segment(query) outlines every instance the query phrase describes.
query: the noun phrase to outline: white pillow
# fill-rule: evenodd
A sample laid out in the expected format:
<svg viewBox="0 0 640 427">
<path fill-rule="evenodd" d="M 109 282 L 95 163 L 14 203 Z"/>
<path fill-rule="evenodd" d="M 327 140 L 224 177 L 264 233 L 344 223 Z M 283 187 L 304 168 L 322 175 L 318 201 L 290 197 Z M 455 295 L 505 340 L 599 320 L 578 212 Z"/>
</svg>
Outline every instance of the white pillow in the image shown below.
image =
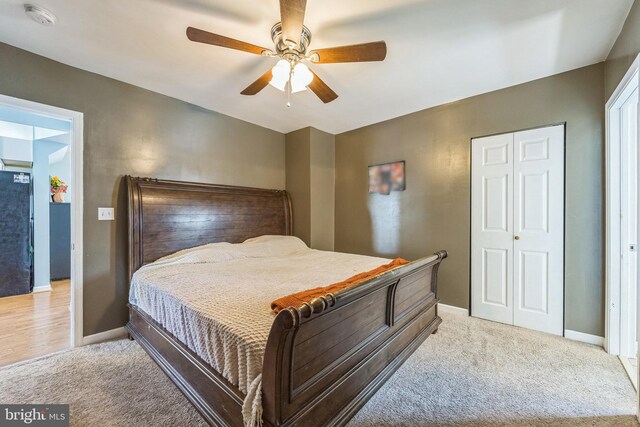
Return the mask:
<svg viewBox="0 0 640 427">
<path fill-rule="evenodd" d="M 294 236 L 272 235 L 264 235 L 258 237 L 247 239 L 242 243 L 248 247 L 254 248 L 262 252 L 266 255 L 273 256 L 285 256 L 304 251 L 310 250 L 310 248 L 300 239 Z"/>
</svg>

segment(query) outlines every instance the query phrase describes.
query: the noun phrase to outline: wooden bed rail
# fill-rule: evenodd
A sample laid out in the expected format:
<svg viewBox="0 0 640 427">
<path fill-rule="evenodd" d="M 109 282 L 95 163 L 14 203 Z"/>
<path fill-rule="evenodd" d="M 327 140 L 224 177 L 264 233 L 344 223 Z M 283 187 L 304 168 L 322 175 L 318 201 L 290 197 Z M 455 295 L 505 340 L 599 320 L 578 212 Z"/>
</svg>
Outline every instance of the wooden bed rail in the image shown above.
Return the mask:
<svg viewBox="0 0 640 427">
<path fill-rule="evenodd" d="M 280 311 L 276 318 L 267 343 L 263 368 L 263 418 L 266 425 L 343 425 L 424 340 L 436 330 L 441 321 L 437 314 L 437 272 L 440 264 L 447 254 L 444 250 L 436 254 L 397 268 L 342 291 L 313 299 L 310 303 Z"/>
<path fill-rule="evenodd" d="M 304 319 L 316 315 L 341 302 L 356 298 L 386 285 L 391 280 L 401 274 L 406 276 L 407 272 L 407 268 L 398 267 L 370 279 L 355 286 L 349 287 L 335 293 L 322 296 L 313 299 L 308 303 L 303 304 L 297 308 L 301 318 Z M 429 257 L 426 257 L 410 263 L 409 272 L 425 265 L 431 265 L 439 263 L 441 260 L 447 257 L 447 252 L 443 250 Z"/>
</svg>

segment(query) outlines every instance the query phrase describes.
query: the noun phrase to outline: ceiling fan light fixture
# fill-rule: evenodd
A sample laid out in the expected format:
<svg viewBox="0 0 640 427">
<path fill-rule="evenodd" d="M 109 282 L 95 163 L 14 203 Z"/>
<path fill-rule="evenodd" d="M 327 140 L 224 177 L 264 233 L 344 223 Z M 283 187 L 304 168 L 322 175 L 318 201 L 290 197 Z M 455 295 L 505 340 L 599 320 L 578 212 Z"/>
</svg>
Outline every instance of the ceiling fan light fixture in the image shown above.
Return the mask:
<svg viewBox="0 0 640 427">
<path fill-rule="evenodd" d="M 281 58 L 272 69 L 272 78 L 269 83 L 269 84 L 278 89 L 285 92 L 286 85 L 289 80 L 291 68 L 289 62 Z"/>
<path fill-rule="evenodd" d="M 292 94 L 301 91 L 306 90 L 307 86 L 311 83 L 313 79 L 313 75 L 306 65 L 302 63 L 298 63 L 294 68 L 291 78 L 291 82 Z"/>
<path fill-rule="evenodd" d="M 269 84 L 281 91 L 285 91 L 287 83 L 291 83 L 291 93 L 294 93 L 306 90 L 307 86 L 313 81 L 313 74 L 305 64 L 297 63 L 291 70 L 291 65 L 289 61 L 282 59 L 272 68 L 272 77 Z"/>
</svg>

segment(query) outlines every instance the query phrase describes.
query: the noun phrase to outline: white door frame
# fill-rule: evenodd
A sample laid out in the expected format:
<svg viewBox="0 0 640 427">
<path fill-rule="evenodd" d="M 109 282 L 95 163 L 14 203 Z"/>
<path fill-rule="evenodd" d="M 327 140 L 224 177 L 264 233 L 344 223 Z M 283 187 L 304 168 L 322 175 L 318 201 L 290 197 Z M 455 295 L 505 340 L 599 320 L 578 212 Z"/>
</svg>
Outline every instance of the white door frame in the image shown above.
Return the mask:
<svg viewBox="0 0 640 427">
<path fill-rule="evenodd" d="M 639 54 L 606 104 L 605 111 L 606 146 L 605 150 L 606 188 L 606 274 L 605 278 L 606 290 L 605 333 L 605 350 L 611 354 L 619 356 L 621 343 L 621 258 L 621 218 L 622 204 L 620 191 L 621 185 L 620 177 L 621 163 L 621 140 L 619 126 L 611 125 L 619 122 L 621 101 L 633 91 L 633 86 L 637 87 L 640 70 L 640 56 Z"/>
<path fill-rule="evenodd" d="M 83 206 L 83 113 L 7 96 L 0 94 L 0 106 L 9 107 L 27 112 L 34 113 L 71 121 L 71 134 L 70 153 L 72 165 L 70 184 L 72 197 L 71 222 L 71 244 L 72 248 L 71 261 L 71 322 L 70 347 L 82 346 L 83 339 Z"/>
</svg>

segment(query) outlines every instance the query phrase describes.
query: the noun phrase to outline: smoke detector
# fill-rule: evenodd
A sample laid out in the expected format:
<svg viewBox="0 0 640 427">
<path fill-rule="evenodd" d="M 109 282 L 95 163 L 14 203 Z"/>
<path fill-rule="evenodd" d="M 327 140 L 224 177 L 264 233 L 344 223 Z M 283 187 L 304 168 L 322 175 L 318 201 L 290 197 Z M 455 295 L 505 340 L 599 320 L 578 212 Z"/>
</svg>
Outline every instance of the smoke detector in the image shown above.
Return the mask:
<svg viewBox="0 0 640 427">
<path fill-rule="evenodd" d="M 38 23 L 43 25 L 50 26 L 54 25 L 57 19 L 55 15 L 50 11 L 39 6 L 29 4 L 25 4 L 24 6 L 26 14 L 34 21 Z"/>
</svg>

